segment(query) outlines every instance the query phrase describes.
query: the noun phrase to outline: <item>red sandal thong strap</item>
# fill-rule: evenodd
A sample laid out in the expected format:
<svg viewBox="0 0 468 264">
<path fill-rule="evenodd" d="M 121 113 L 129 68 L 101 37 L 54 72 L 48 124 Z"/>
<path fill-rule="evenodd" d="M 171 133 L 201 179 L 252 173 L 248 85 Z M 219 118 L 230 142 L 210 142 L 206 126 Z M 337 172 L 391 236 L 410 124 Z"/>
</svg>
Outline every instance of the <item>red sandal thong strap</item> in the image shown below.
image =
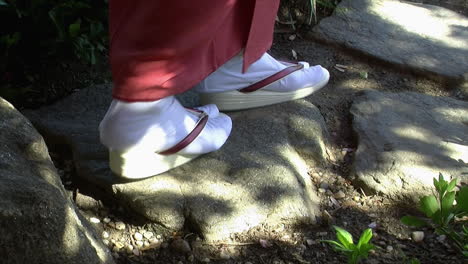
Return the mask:
<svg viewBox="0 0 468 264">
<path fill-rule="evenodd" d="M 176 153 L 181 150 L 187 146 L 197 138 L 204 128 L 208 120 L 209 115 L 202 111 L 194 109 L 189 109 L 190 111 L 194 111 L 200 113 L 200 117 L 196 124 L 194 129 L 182 140 L 177 144 L 170 148 L 164 151 L 158 153 L 158 154 L 163 155 L 171 155 Z"/>
<path fill-rule="evenodd" d="M 262 88 L 286 76 L 296 71 L 303 69 L 304 66 L 301 64 L 296 64 L 298 65 L 293 65 L 286 68 L 264 79 L 245 88 L 238 90 L 240 92 L 244 93 L 248 93 L 253 92 Z"/>
</svg>

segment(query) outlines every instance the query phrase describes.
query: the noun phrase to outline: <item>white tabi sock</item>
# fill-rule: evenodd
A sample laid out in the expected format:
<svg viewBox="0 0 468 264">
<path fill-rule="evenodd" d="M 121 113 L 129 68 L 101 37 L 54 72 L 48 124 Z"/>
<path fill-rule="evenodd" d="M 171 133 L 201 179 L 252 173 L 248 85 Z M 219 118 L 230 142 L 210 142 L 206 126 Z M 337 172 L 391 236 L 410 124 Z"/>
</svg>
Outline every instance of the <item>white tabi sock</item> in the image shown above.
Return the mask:
<svg viewBox="0 0 468 264">
<path fill-rule="evenodd" d="M 242 73 L 243 56 L 239 54 L 227 62 L 193 88 L 200 93 L 215 93 L 241 89 L 247 87 L 268 77 L 282 70 L 291 65 L 291 64 L 279 62 L 268 54 L 266 52 L 262 57 L 251 65 L 245 73 Z M 298 62 L 304 65 L 303 69 L 292 73 L 285 77 L 262 88 L 262 90 L 281 92 L 293 91 L 308 87 L 311 87 L 318 84 L 324 80 L 329 78 L 329 72 L 324 68 L 319 65 L 311 67 L 307 62 Z"/>
<path fill-rule="evenodd" d="M 172 96 L 151 102 L 138 102 L 128 103 L 114 99 L 99 127 L 101 143 L 111 150 L 126 151 L 135 150 L 145 152 L 160 152 L 169 149 L 184 139 L 194 128 L 200 117 L 195 113 L 191 112 L 186 109 Z M 178 152 L 181 154 L 203 154 L 217 150 L 225 143 L 231 131 L 232 125 L 231 119 L 227 115 L 220 113 L 215 105 L 207 105 L 199 108 L 209 115 L 208 121 L 202 131 L 195 140 L 186 147 Z"/>
</svg>

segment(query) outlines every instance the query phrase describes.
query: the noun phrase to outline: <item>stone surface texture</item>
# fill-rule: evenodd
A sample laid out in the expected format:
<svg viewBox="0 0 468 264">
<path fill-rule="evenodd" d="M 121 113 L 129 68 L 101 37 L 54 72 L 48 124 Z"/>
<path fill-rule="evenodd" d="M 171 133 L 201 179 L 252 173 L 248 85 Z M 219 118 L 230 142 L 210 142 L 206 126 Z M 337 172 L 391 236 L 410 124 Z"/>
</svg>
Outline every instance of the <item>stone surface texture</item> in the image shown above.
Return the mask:
<svg viewBox="0 0 468 264">
<path fill-rule="evenodd" d="M 435 6 L 395 0 L 342 0 L 331 17 L 323 19 L 313 30 L 312 36 L 329 42 L 336 43 L 343 46 L 397 65 L 409 67 L 418 71 L 463 82 L 463 75 L 468 73 L 468 18 L 447 9 Z"/>
<path fill-rule="evenodd" d="M 403 201 L 408 198 L 415 201 L 420 195 L 430 193 L 432 189 L 432 179 L 441 173 L 446 177 L 456 177 L 462 182 L 468 182 L 468 102 L 442 97 L 435 97 L 411 92 L 397 93 L 385 93 L 374 91 L 367 91 L 355 100 L 351 108 L 353 119 L 353 126 L 358 138 L 358 147 L 354 163 L 356 181 L 370 191 L 385 194 L 392 198 Z"/>
<path fill-rule="evenodd" d="M 28 120 L 23 116 L 8 102 L 0 98 L 0 254 L 2 263 L 114 263 L 108 250 L 100 241 L 87 223 L 77 211 L 71 200 L 67 196 L 54 166 L 49 156 L 47 148 L 43 139 Z"/>
<path fill-rule="evenodd" d="M 200 157 L 180 167 L 163 174 L 141 181 L 122 183 L 110 172 L 107 162 L 107 150 L 99 144 L 97 127 L 110 102 L 111 87 L 103 85 L 83 90 L 57 104 L 27 114 L 51 142 L 62 142 L 71 146 L 79 175 L 86 180 L 94 183 L 115 199 L 149 219 L 172 229 L 181 229 L 184 225 L 188 225 L 208 240 L 223 240 L 233 233 L 241 232 L 262 224 L 293 224 L 303 222 L 314 223 L 318 210 L 319 201 L 308 173 L 309 166 L 325 162 L 328 156 L 327 148 L 328 136 L 322 116 L 317 108 L 306 100 L 301 100 L 253 110 L 229 113 L 233 120 L 234 128 L 229 140 L 221 150 Z M 180 97 L 183 102 L 193 105 L 196 101 L 192 95 Z"/>
</svg>

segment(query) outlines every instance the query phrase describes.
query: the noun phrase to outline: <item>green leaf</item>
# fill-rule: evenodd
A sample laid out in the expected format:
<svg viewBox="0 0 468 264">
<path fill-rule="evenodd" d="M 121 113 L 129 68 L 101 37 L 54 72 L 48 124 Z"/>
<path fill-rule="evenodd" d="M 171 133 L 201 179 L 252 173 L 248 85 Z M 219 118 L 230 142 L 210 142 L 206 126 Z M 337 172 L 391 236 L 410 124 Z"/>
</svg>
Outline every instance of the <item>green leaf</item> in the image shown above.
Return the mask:
<svg viewBox="0 0 468 264">
<path fill-rule="evenodd" d="M 443 173 L 439 173 L 439 194 L 443 194 L 442 195 L 447 191 L 448 184 L 446 180 L 445 180 L 443 175 L 441 174 Z"/>
<path fill-rule="evenodd" d="M 468 186 L 463 186 L 457 194 L 456 200 L 457 202 L 457 208 L 461 210 L 462 212 L 467 213 L 468 213 Z"/>
<path fill-rule="evenodd" d="M 353 241 L 352 235 L 347 231 L 346 230 L 336 226 L 334 226 L 336 233 L 337 238 L 341 243 L 343 245 L 347 248 L 350 249 L 352 244 L 354 244 Z"/>
<path fill-rule="evenodd" d="M 400 220 L 403 224 L 414 227 L 422 227 L 427 225 L 427 222 L 417 217 L 413 216 L 403 216 Z"/>
<path fill-rule="evenodd" d="M 432 196 L 434 195 L 430 195 L 428 196 L 424 196 L 420 201 L 420 208 L 426 215 L 426 216 L 431 218 L 439 209 L 439 206 L 436 197 Z"/>
<path fill-rule="evenodd" d="M 448 213 L 452 211 L 454 200 L 455 202 L 455 192 L 448 192 L 443 198 L 441 202 L 441 207 L 442 215 L 445 219 L 447 217 Z"/>
<path fill-rule="evenodd" d="M 362 234 L 358 242 L 357 248 L 359 249 L 364 245 L 368 244 L 372 237 L 372 229 L 368 228 Z"/>
<path fill-rule="evenodd" d="M 326 242 L 327 243 L 332 244 L 332 245 L 336 251 L 337 250 L 348 252 L 353 251 L 351 250 L 350 250 L 344 247 L 345 246 L 341 244 L 336 241 L 330 240 L 322 240 L 322 242 Z"/>
<path fill-rule="evenodd" d="M 440 187 L 439 182 L 434 176 L 433 180 L 433 184 L 437 191 L 439 192 Z M 439 173 L 439 177 L 440 179 L 440 175 Z"/>
<path fill-rule="evenodd" d="M 447 192 L 451 192 L 453 190 L 457 183 L 457 179 L 452 179 L 448 185 L 447 188 Z"/>
<path fill-rule="evenodd" d="M 74 37 L 78 36 L 78 35 L 80 31 L 81 26 L 81 22 L 82 21 L 78 20 L 74 23 L 69 25 L 69 35 L 70 37 Z"/>
</svg>

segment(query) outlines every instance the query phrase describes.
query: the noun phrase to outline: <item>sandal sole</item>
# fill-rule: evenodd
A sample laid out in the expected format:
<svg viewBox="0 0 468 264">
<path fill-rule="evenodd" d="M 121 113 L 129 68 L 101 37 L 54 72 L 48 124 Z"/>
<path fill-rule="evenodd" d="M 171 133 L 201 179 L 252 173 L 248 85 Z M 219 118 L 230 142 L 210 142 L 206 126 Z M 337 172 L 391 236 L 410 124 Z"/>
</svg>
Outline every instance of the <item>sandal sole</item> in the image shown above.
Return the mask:
<svg viewBox="0 0 468 264">
<path fill-rule="evenodd" d="M 157 175 L 184 164 L 199 156 L 200 155 L 182 155 L 178 154 L 166 155 L 161 155 L 156 153 L 138 152 L 135 151 L 131 152 L 109 151 L 109 161 L 110 169 L 116 174 L 123 178 L 130 179 L 142 179 Z"/>
<path fill-rule="evenodd" d="M 260 107 L 300 99 L 310 95 L 324 87 L 329 82 L 329 76 L 318 84 L 312 87 L 308 87 L 289 92 L 278 92 L 262 90 L 261 89 L 254 92 L 247 93 L 243 93 L 236 90 L 219 93 L 204 93 L 200 94 L 200 102 L 202 105 L 207 104 L 216 104 L 218 108 L 223 111 L 230 111 L 241 110 Z"/>
</svg>

